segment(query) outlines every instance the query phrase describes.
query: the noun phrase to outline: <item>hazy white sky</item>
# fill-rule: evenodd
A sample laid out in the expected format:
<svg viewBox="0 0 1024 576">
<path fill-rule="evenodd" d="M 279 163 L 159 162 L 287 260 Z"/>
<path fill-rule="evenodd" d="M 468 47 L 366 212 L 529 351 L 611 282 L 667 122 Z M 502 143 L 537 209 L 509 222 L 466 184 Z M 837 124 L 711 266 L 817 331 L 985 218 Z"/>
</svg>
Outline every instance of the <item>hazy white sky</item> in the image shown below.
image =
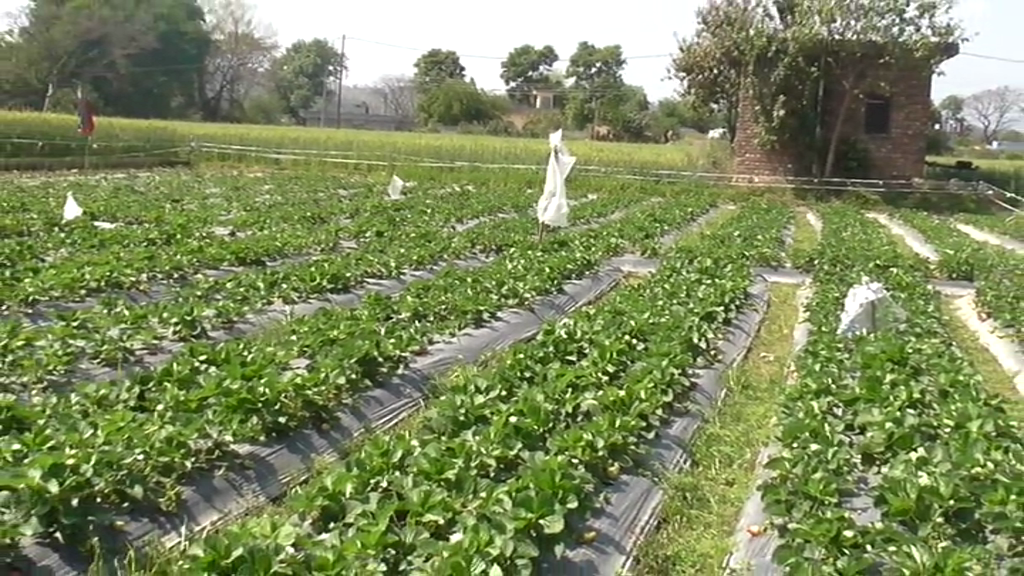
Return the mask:
<svg viewBox="0 0 1024 576">
<path fill-rule="evenodd" d="M 477 0 L 391 0 L 338 2 L 327 0 L 251 0 L 258 17 L 276 30 L 280 43 L 285 45 L 297 39 L 323 37 L 339 43 L 344 33 L 351 70 L 345 84 L 369 84 L 383 74 L 411 74 L 413 62 L 423 50 L 437 47 L 458 51 L 468 73 L 483 88 L 501 88 L 500 62 L 510 49 L 522 44 L 552 44 L 563 58 L 568 58 L 579 41 L 586 40 L 598 45 L 621 43 L 629 60 L 625 74 L 628 82 L 644 86 L 652 100 L 672 94 L 675 84 L 662 78 L 675 44 L 673 33 L 688 37 L 694 29 L 694 10 L 706 0 L 634 0 L 595 10 L 599 3 L 576 0 L 532 5 L 496 4 L 489 11 Z M 963 51 L 1024 61 L 1024 0 L 961 0 L 957 13 L 975 38 Z M 943 65 L 944 76 L 935 79 L 933 96 L 937 99 L 951 93 L 965 94 L 1002 84 L 1024 86 L 1024 63 L 1005 62 L 961 55 Z M 24 0 L 0 0 L 0 13 L 7 13 L 25 4 Z"/>
</svg>

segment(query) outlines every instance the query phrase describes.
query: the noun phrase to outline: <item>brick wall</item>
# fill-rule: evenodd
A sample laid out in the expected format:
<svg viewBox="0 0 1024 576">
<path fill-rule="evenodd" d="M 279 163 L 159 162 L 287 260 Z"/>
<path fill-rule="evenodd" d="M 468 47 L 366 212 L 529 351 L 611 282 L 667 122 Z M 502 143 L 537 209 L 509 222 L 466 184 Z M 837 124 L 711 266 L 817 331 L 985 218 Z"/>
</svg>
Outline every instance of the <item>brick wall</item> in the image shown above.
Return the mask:
<svg viewBox="0 0 1024 576">
<path fill-rule="evenodd" d="M 867 135 L 863 133 L 864 103 L 862 98 L 855 96 L 846 112 L 842 136 L 858 138 L 868 152 L 870 169 L 869 178 L 884 180 L 907 180 L 923 176 L 927 136 L 931 120 L 931 73 L 918 67 L 897 68 L 876 66 L 870 69 L 867 92 L 872 91 L 891 97 L 890 130 L 886 135 Z M 756 146 L 751 120 L 753 116 L 752 102 L 746 97 L 741 99 L 736 137 L 734 141 L 734 173 L 768 177 L 809 176 L 809 164 L 800 162 L 796 153 L 781 144 L 776 149 L 764 150 Z M 828 138 L 837 118 L 836 110 L 843 97 L 842 85 L 826 87 L 826 110 L 823 135 Z"/>
<path fill-rule="evenodd" d="M 745 96 L 740 99 L 736 131 L 733 143 L 734 166 L 732 171 L 737 174 L 768 178 L 792 176 L 806 176 L 797 155 L 782 143 L 778 146 L 770 149 L 761 148 L 756 141 L 755 111 L 753 102 L 749 97 Z"/>
</svg>

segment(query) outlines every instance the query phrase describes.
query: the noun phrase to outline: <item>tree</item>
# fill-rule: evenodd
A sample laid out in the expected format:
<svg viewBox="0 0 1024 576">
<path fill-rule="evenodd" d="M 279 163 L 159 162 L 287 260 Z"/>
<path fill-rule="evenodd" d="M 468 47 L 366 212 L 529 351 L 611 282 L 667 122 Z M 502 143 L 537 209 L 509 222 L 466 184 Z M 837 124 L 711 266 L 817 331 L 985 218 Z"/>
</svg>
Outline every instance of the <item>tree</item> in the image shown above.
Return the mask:
<svg viewBox="0 0 1024 576">
<path fill-rule="evenodd" d="M 728 12 L 713 19 L 721 25 L 712 34 L 736 45 L 735 51 L 706 39 L 699 49 L 681 51 L 682 64 L 700 73 L 695 75 L 708 82 L 717 66 L 727 69 L 744 82 L 739 93 L 750 97 L 757 139 L 762 146 L 775 146 L 784 141 L 804 157 L 812 158 L 814 172 L 829 178 L 834 170 L 846 117 L 853 103 L 860 100 L 871 86 L 870 69 L 887 66 L 898 68 L 915 67 L 932 74 L 947 56 L 944 47 L 964 41 L 963 30 L 951 16 L 953 0 L 722 0 L 717 8 Z M 835 103 L 825 98 L 826 85 L 840 94 Z M 823 134 L 826 123 L 832 127 L 832 134 Z M 824 149 L 824 159 L 816 157 Z"/>
<path fill-rule="evenodd" d="M 982 132 L 982 138 L 986 144 L 990 144 L 997 139 L 1000 132 L 1012 126 L 1024 106 L 1024 91 L 1006 86 L 1002 86 L 973 94 L 965 99 L 963 103 L 965 113 L 969 120 L 978 125 Z"/>
<path fill-rule="evenodd" d="M 138 23 L 149 27 L 148 31 L 141 30 L 136 33 L 140 43 L 135 53 L 126 53 L 122 62 L 115 56 L 116 50 L 111 50 L 111 62 L 102 73 L 91 73 L 90 86 L 108 114 L 135 117 L 163 118 L 188 116 L 196 109 L 199 75 L 211 47 L 211 39 L 204 26 L 205 13 L 196 0 L 152 0 L 146 4 L 147 19 Z M 115 11 L 132 10 L 135 3 L 127 0 L 117 0 Z M 133 37 L 129 36 L 129 46 Z"/>
<path fill-rule="evenodd" d="M 449 79 L 427 91 L 419 100 L 418 109 L 420 120 L 423 124 L 437 123 L 446 126 L 453 126 L 465 123 L 482 124 L 500 118 L 501 112 L 494 98 L 479 90 L 473 83 L 458 79 Z"/>
<path fill-rule="evenodd" d="M 79 83 L 91 81 L 91 74 L 106 71 L 115 66 L 123 68 L 129 55 L 151 47 L 155 43 L 142 14 L 134 21 L 126 15 L 110 14 L 109 6 L 102 3 L 87 5 L 46 0 L 35 0 L 28 5 L 17 37 L 22 46 L 24 62 L 32 68 L 36 86 L 41 91 L 42 111 L 48 111 L 51 98 L 58 88 L 71 88 Z"/>
<path fill-rule="evenodd" d="M 51 97 L 60 89 L 73 90 L 77 84 L 87 85 L 105 114 L 151 117 L 182 113 L 194 100 L 196 75 L 209 49 L 210 38 L 203 29 L 204 13 L 194 0 L 154 0 L 142 11 L 130 0 L 34 0 L 27 8 L 16 33 L 8 39 L 8 48 L 18 61 L 22 85 L 35 87 L 39 108 L 48 109 Z"/>
<path fill-rule="evenodd" d="M 390 75 L 381 77 L 374 85 L 374 91 L 383 101 L 385 112 L 399 116 L 412 117 L 416 114 L 417 94 L 414 80 L 407 76 L 396 76 Z"/>
<path fill-rule="evenodd" d="M 465 81 L 465 69 L 461 62 L 457 53 L 453 51 L 435 48 L 421 55 L 414 64 L 415 70 L 414 78 L 419 94 L 424 95 L 433 89 L 446 85 L 449 80 Z"/>
<path fill-rule="evenodd" d="M 581 128 L 586 125 L 602 123 L 601 112 L 606 106 L 601 105 L 602 101 L 620 98 L 626 87 L 622 74 L 626 62 L 620 45 L 611 45 L 599 48 L 589 42 L 581 41 L 570 59 L 564 75 L 572 81 L 569 102 L 566 108 L 567 121 L 574 127 Z"/>
<path fill-rule="evenodd" d="M 680 98 L 666 98 L 659 101 L 655 106 L 651 128 L 659 137 L 669 131 L 684 127 L 691 128 L 700 132 L 706 132 L 711 129 L 725 126 L 724 118 L 701 100 L 693 96 L 684 96 Z"/>
<path fill-rule="evenodd" d="M 650 104 L 644 89 L 640 87 L 626 85 L 623 89 L 611 93 L 599 101 L 599 116 L 603 125 L 611 127 L 616 135 L 626 140 L 633 141 L 641 141 L 649 138 Z"/>
<path fill-rule="evenodd" d="M 841 2 L 818 0 L 801 2 L 791 1 L 796 24 L 791 31 L 803 38 L 810 37 L 828 66 L 827 74 L 841 85 L 843 93 L 829 140 L 823 175 L 830 178 L 835 166 L 842 128 L 851 105 L 862 97 L 869 86 L 868 70 L 883 65 L 902 67 L 922 65 L 931 75 L 948 55 L 944 51 L 945 46 L 954 43 L 959 44 L 964 37 L 962 28 L 951 14 L 956 0 L 845 0 Z"/>
<path fill-rule="evenodd" d="M 244 102 L 260 84 L 272 61 L 277 47 L 272 30 L 256 19 L 253 7 L 244 0 L 206 0 L 207 28 L 214 44 L 202 70 L 199 92 L 201 117 L 207 121 L 238 121 L 244 114 Z"/>
<path fill-rule="evenodd" d="M 755 21 L 756 14 L 751 3 L 745 0 L 720 0 L 699 8 L 697 12 L 697 27 L 694 37 L 679 43 L 678 52 L 668 70 L 681 86 L 680 94 L 691 101 L 692 110 L 696 106 L 723 118 L 731 140 L 735 137 L 738 116 L 745 51 L 749 43 L 744 41 Z"/>
<path fill-rule="evenodd" d="M 954 95 L 948 95 L 938 104 L 937 108 L 941 118 L 941 122 L 944 130 L 961 136 L 965 134 L 967 129 L 967 122 L 964 116 L 965 107 L 964 109 L 965 100 L 962 96 Z"/>
<path fill-rule="evenodd" d="M 17 109 L 38 109 L 42 107 L 45 90 L 45 79 L 39 77 L 31 53 L 17 35 L 17 26 L 0 33 L 0 108 Z"/>
<path fill-rule="evenodd" d="M 538 88 L 551 87 L 555 84 L 552 79 L 553 67 L 558 60 L 558 54 L 551 45 L 546 45 L 541 48 L 537 48 L 529 44 L 525 44 L 512 50 L 501 64 L 501 78 L 507 87 L 507 94 L 512 101 L 522 104 L 530 104 L 533 91 Z"/>
<path fill-rule="evenodd" d="M 287 114 L 298 124 L 305 124 L 304 112 L 310 109 L 317 98 L 321 96 L 329 78 L 338 76 L 345 67 L 342 56 L 326 39 L 314 39 L 309 41 L 299 40 L 290 45 L 280 57 L 276 59 L 273 65 L 273 82 L 275 90 L 283 105 Z"/>
<path fill-rule="evenodd" d="M 931 155 L 944 155 L 952 149 L 949 132 L 946 130 L 944 114 L 938 105 L 933 104 L 931 108 L 931 123 L 926 140 L 926 154 Z"/>
</svg>

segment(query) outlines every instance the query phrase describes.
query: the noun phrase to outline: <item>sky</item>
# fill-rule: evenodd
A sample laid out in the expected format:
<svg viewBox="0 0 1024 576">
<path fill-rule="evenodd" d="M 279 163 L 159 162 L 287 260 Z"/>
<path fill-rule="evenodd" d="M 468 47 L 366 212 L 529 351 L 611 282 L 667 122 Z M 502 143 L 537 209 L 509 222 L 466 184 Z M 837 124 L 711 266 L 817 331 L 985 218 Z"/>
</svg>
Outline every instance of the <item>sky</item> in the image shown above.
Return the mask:
<svg viewBox="0 0 1024 576">
<path fill-rule="evenodd" d="M 414 61 L 425 50 L 437 47 L 459 52 L 467 72 L 482 88 L 501 89 L 500 62 L 511 49 L 522 44 L 552 45 L 565 60 L 583 39 L 597 45 L 621 44 L 628 61 L 624 76 L 629 83 L 643 86 L 652 100 L 672 95 L 678 84 L 665 79 L 676 36 L 688 37 L 695 28 L 695 10 L 706 0 L 639 0 L 609 5 L 609 10 L 594 10 L 598 3 L 579 0 L 555 2 L 533 11 L 530 5 L 494 5 L 489 17 L 476 0 L 389 0 L 382 5 L 372 1 L 334 2 L 327 0 L 247 0 L 254 6 L 257 17 L 276 31 L 279 43 L 286 45 L 298 39 L 327 38 L 340 46 L 343 34 L 350 68 L 345 85 L 370 84 L 383 75 L 412 74 Z M 956 12 L 973 39 L 961 52 L 1021 61 L 1017 63 L 961 55 L 944 64 L 932 87 L 935 101 L 949 94 L 963 95 L 1004 84 L 1024 88 L 1024 0 L 960 0 Z M 22 0 L 0 0 L 0 14 L 8 13 L 27 3 Z"/>
</svg>

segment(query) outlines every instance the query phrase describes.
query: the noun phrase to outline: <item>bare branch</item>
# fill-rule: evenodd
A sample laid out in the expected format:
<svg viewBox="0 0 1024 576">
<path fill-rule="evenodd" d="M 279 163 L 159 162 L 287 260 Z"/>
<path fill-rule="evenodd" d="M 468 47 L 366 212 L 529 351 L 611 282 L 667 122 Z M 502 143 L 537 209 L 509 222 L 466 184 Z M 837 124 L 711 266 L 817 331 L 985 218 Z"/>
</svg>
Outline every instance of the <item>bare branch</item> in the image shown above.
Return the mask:
<svg viewBox="0 0 1024 576">
<path fill-rule="evenodd" d="M 999 133 L 1013 126 L 1018 117 L 1024 113 L 1024 90 L 1003 86 L 982 91 L 972 95 L 965 99 L 963 106 L 965 115 L 981 128 L 983 140 L 989 145 L 998 138 Z"/>
<path fill-rule="evenodd" d="M 374 85 L 373 89 L 380 97 L 383 102 L 386 113 L 402 116 L 413 117 L 416 111 L 417 95 L 415 84 L 412 78 L 407 76 L 398 76 L 388 75 L 380 78 Z"/>
<path fill-rule="evenodd" d="M 243 0 L 206 0 L 203 4 L 207 15 L 208 29 L 214 43 L 206 64 L 203 77 L 204 116 L 209 120 L 217 120 L 241 104 L 259 83 L 265 71 L 269 68 L 277 48 L 273 29 L 256 19 L 254 7 Z"/>
</svg>

